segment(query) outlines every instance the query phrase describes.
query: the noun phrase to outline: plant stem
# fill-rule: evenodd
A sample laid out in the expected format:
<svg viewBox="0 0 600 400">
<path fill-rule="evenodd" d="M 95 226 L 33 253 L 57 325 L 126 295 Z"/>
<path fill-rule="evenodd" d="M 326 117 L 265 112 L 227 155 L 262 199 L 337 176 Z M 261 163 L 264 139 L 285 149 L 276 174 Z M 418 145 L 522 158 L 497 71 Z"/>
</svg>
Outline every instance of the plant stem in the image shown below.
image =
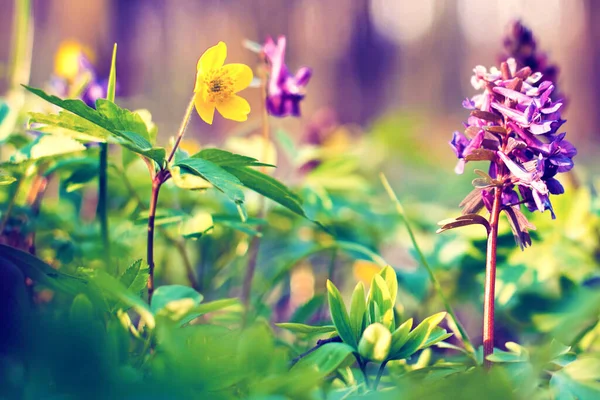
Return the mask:
<svg viewBox="0 0 600 400">
<path fill-rule="evenodd" d="M 363 375 L 365 382 L 366 388 L 369 389 L 370 387 L 370 383 L 368 375 L 366 368 L 367 364 L 367 360 L 363 362 L 360 356 L 356 354 L 355 355 L 359 365 L 359 367 Z"/>
<path fill-rule="evenodd" d="M 159 226 L 155 228 L 166 240 L 178 250 L 182 259 L 190 285 L 191 286 L 198 291 L 200 291 L 200 286 L 195 276 L 193 267 L 183 241 L 173 238 L 168 232 L 168 231 Z M 123 181 L 131 197 L 135 199 L 138 204 L 138 210 L 147 209 L 147 207 L 142 200 L 131 183 L 125 172 L 120 170 L 120 174 L 123 178 Z"/>
<path fill-rule="evenodd" d="M 18 89 L 20 85 L 29 83 L 31 67 L 31 58 L 33 43 L 33 19 L 31 9 L 31 0 L 15 0 L 14 5 L 15 9 L 13 30 L 14 46 L 12 49 L 12 53 L 10 69 L 9 81 L 11 89 Z"/>
<path fill-rule="evenodd" d="M 486 259 L 485 289 L 484 296 L 483 329 L 484 364 L 487 369 L 491 366 L 491 362 L 486 358 L 493 353 L 494 345 L 494 311 L 495 291 L 497 241 L 499 216 L 501 209 L 501 199 L 502 191 L 500 187 L 494 188 L 494 198 L 489 222 L 490 226 L 490 232 L 488 236 Z"/>
<path fill-rule="evenodd" d="M 183 137 L 189 123 L 194 106 L 195 93 L 191 98 L 189 103 L 187 107 L 176 138 L 172 149 L 167 159 L 170 163 L 173 159 L 176 151 Z"/>
<path fill-rule="evenodd" d="M 104 257 L 106 266 L 108 267 L 110 260 L 110 247 L 109 234 L 107 205 L 108 201 L 108 178 L 107 174 L 108 164 L 108 143 L 99 143 L 100 148 L 99 159 L 98 203 L 97 206 L 97 216 L 100 222 L 102 242 L 104 247 Z"/>
<path fill-rule="evenodd" d="M 260 242 L 259 235 L 255 235 L 251 240 L 249 252 L 249 258 L 242 288 L 241 299 L 244 306 L 244 316 L 243 323 L 246 323 L 249 310 L 252 284 L 255 272 L 259 250 Z M 263 147 L 262 162 L 267 162 L 269 139 L 270 141 L 270 133 L 269 118 L 266 106 L 267 96 L 267 71 L 265 66 L 262 71 L 261 99 L 262 103 L 262 129 Z M 259 211 L 257 217 L 264 220 L 266 214 L 264 197 L 262 195 L 259 199 Z M 262 167 L 261 172 L 266 173 L 266 168 Z M 260 225 L 257 229 L 261 233 L 262 229 Z M 265 63 L 267 62 L 263 59 Z"/>
<path fill-rule="evenodd" d="M 413 246 L 419 257 L 420 262 L 425 268 L 429 276 L 431 282 L 435 290 L 442 300 L 445 308 L 459 331 L 464 348 L 471 354 L 474 354 L 474 348 L 466 331 L 458 319 L 454 311 L 442 290 L 442 288 L 426 258 L 420 248 L 417 242 L 410 224 L 402 206 L 387 179 L 383 173 L 381 173 L 380 178 L 384 187 L 390 198 L 395 205 L 396 209 L 402 220 L 408 233 Z"/>
<path fill-rule="evenodd" d="M 152 186 L 152 191 L 148 218 L 147 247 L 147 262 L 149 267 L 148 292 L 148 302 L 150 305 L 154 289 L 154 266 L 155 268 L 153 247 L 154 241 L 155 218 L 159 193 L 162 182 L 162 174 L 160 173 L 153 179 Z"/>
<path fill-rule="evenodd" d="M 384 371 L 386 364 L 387 366 L 387 361 L 383 361 L 380 366 L 375 380 L 373 389 L 376 390 L 377 390 L 379 384 Z"/>
</svg>

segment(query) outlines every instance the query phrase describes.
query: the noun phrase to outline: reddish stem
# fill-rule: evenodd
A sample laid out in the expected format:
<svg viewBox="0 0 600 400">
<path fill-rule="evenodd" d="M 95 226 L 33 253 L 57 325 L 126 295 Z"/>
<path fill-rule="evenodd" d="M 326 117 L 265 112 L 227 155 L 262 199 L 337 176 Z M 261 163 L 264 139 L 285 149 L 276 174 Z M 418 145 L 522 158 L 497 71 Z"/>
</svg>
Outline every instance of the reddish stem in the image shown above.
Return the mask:
<svg viewBox="0 0 600 400">
<path fill-rule="evenodd" d="M 153 248 L 155 224 L 155 218 L 158 199 L 160 187 L 163 182 L 161 173 L 159 172 L 152 181 L 152 191 L 149 210 L 148 219 L 147 248 L 147 261 L 149 268 L 149 277 L 147 286 L 148 288 L 148 302 L 150 305 L 154 289 L 154 269 L 155 265 L 154 260 L 154 253 Z"/>
<path fill-rule="evenodd" d="M 494 191 L 494 199 L 489 222 L 491 228 L 488 237 L 486 263 L 486 271 L 485 284 L 484 303 L 483 330 L 484 364 L 488 369 L 491 365 L 491 362 L 487 360 L 487 356 L 493 353 L 494 345 L 494 312 L 496 269 L 496 262 L 497 244 L 499 216 L 501 209 L 501 201 L 502 187 L 496 187 Z"/>
</svg>

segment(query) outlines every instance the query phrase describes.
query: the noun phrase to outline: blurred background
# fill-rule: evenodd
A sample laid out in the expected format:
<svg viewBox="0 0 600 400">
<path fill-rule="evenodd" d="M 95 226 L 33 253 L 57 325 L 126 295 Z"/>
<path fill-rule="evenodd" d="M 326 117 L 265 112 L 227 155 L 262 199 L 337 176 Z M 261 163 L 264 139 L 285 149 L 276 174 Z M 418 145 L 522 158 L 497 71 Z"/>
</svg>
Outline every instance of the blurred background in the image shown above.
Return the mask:
<svg viewBox="0 0 600 400">
<path fill-rule="evenodd" d="M 310 121 L 328 118 L 351 127 L 347 132 L 359 136 L 365 131 L 388 130 L 387 136 L 397 134 L 400 158 L 403 154 L 434 157 L 433 162 L 450 171 L 455 158 L 447 144 L 453 130 L 459 130 L 468 113 L 461 106 L 461 100 L 476 93 L 469 83 L 473 67 L 479 64 L 487 67 L 497 64 L 502 52 L 502 37 L 510 20 L 519 18 L 532 29 L 540 50 L 548 52 L 550 62 L 559 65 L 559 87 L 569 100 L 565 128 L 579 152 L 576 162 L 585 179 L 600 170 L 594 158 L 600 148 L 599 122 L 600 77 L 593 72 L 600 67 L 600 28 L 594 22 L 600 15 L 600 3 L 590 0 L 425 0 L 413 1 L 391 0 L 228 0 L 33 0 L 35 31 L 33 55 L 32 86 L 42 86 L 52 72 L 55 52 L 64 40 L 76 40 L 94 50 L 100 75 L 107 75 L 113 41 L 119 44 L 118 70 L 121 104 L 129 108 L 146 108 L 150 110 L 164 140 L 175 133 L 192 90 L 197 59 L 206 48 L 223 39 L 229 46 L 229 61 L 257 65 L 256 56 L 242 46 L 244 39 L 262 42 L 268 36 L 286 35 L 288 39 L 287 63 L 293 69 L 306 65 L 314 70 L 304 103 L 302 119 L 280 119 L 273 121 L 276 129 L 284 129 L 294 138 L 304 137 Z M 212 127 L 193 122 L 188 134 L 203 143 L 219 144 L 233 125 L 219 117 Z M 9 59 L 13 0 L 1 0 L 0 31 L 0 59 L 3 63 Z M 258 89 L 247 89 L 245 95 L 256 110 L 260 110 Z M 254 112 L 249 117 L 259 123 L 260 113 Z M 0 81 L 0 93 L 6 89 L 6 81 Z"/>
</svg>

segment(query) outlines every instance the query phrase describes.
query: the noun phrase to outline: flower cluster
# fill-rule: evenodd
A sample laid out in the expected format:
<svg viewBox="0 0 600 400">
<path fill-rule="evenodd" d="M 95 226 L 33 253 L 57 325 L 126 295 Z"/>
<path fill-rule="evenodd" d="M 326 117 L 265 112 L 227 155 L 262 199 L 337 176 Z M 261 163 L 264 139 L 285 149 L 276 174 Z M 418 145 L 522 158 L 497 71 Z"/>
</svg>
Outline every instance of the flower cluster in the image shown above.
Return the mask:
<svg viewBox="0 0 600 400">
<path fill-rule="evenodd" d="M 515 20 L 508 25 L 503 42 L 504 52 L 500 58 L 501 61 L 510 58 L 514 58 L 517 64 L 517 68 L 529 67 L 534 72 L 540 72 L 546 81 L 552 81 L 555 85 L 554 96 L 557 98 L 564 98 L 558 92 L 556 85 L 559 69 L 556 65 L 549 63 L 547 53 L 537 50 L 537 44 L 532 32 L 529 28 L 524 25 L 519 20 Z"/>
<path fill-rule="evenodd" d="M 523 246 L 531 243 L 526 229 L 532 227 L 520 212 L 520 205 L 524 203 L 530 211 L 549 211 L 555 219 L 549 197 L 550 193 L 556 195 L 565 191 L 555 176 L 559 173 L 568 171 L 573 168 L 573 158 L 577 152 L 573 145 L 565 139 L 565 133 L 558 133 L 565 120 L 561 118 L 562 101 L 553 97 L 554 83 L 545 79 L 540 72 L 533 73 L 530 67 L 517 68 L 517 61 L 511 58 L 502 63 L 500 70 L 494 67 L 489 70 L 481 66 L 476 67 L 471 81 L 475 89 L 482 90 L 482 93 L 464 101 L 463 106 L 471 111 L 464 133 L 455 132 L 450 143 L 459 159 L 455 172 L 462 173 L 466 162 L 487 160 L 491 162 L 488 174 L 479 173 L 485 177 L 474 181 L 476 188 L 463 202 L 463 214 L 476 213 L 484 206 L 490 211 L 492 207 L 494 188 L 502 190 L 501 207 L 509 216 L 518 242 Z"/>
<path fill-rule="evenodd" d="M 286 46 L 286 38 L 280 35 L 276 44 L 270 36 L 263 45 L 262 51 L 270 67 L 270 73 L 268 85 L 268 92 L 266 104 L 269 114 L 278 117 L 293 116 L 300 117 L 300 102 L 305 96 L 305 88 L 309 81 L 313 71 L 307 67 L 302 67 L 293 76 L 289 71 L 284 62 Z"/>
<path fill-rule="evenodd" d="M 76 42 L 69 41 L 63 43 L 56 54 L 55 61 L 55 76 L 52 82 L 52 86 L 57 95 L 64 97 L 74 97 L 79 98 L 83 101 L 90 107 L 94 108 L 96 100 L 106 97 L 107 93 L 108 79 L 99 79 L 96 72 L 92 64 L 93 54 L 90 50 Z"/>
</svg>

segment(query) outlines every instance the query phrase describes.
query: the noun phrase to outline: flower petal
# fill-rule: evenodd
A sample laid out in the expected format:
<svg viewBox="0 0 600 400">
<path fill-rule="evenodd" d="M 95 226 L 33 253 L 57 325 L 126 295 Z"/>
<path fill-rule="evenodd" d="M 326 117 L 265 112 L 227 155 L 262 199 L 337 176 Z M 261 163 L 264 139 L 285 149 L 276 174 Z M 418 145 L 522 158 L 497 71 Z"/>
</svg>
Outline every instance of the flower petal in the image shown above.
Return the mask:
<svg viewBox="0 0 600 400">
<path fill-rule="evenodd" d="M 244 64 L 235 63 L 231 64 L 228 64 L 222 67 L 222 71 L 232 79 L 233 83 L 233 88 L 234 94 L 248 87 L 253 79 L 253 73 L 251 68 Z"/>
<path fill-rule="evenodd" d="M 246 121 L 248 115 L 250 111 L 250 106 L 248 102 L 243 98 L 237 95 L 233 95 L 227 100 L 223 102 L 216 105 L 218 111 L 224 118 L 236 121 Z"/>
<path fill-rule="evenodd" d="M 213 69 L 218 69 L 222 67 L 226 58 L 227 54 L 227 48 L 224 42 L 220 41 L 217 45 L 211 47 L 204 52 L 200 58 L 197 64 L 197 70 L 199 75 L 203 74 Z"/>
<path fill-rule="evenodd" d="M 203 97 L 201 92 L 195 95 L 194 103 L 197 111 L 202 120 L 211 126 L 213 121 L 214 116 L 215 108 L 214 104 L 209 103 L 205 101 Z"/>
</svg>

